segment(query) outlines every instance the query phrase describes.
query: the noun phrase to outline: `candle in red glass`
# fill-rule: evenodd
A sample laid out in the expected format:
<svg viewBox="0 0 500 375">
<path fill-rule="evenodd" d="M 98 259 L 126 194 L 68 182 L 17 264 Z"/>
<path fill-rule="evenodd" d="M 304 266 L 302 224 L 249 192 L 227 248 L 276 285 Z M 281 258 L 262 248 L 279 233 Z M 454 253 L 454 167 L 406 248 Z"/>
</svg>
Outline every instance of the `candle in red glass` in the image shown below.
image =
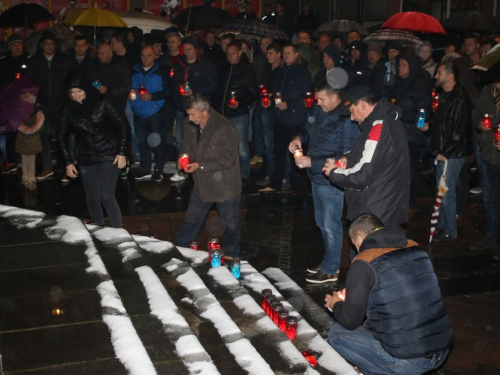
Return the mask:
<svg viewBox="0 0 500 375">
<path fill-rule="evenodd" d="M 220 250 L 220 245 L 219 240 L 215 237 L 210 237 L 207 244 L 208 256 L 208 261 L 210 264 L 211 260 L 211 252 L 214 250 Z"/>
<path fill-rule="evenodd" d="M 272 304 L 275 302 L 279 302 L 279 301 L 274 294 L 269 295 L 271 296 L 267 296 L 270 298 L 266 298 L 267 304 L 267 308 L 266 312 L 268 316 L 272 319 Z"/>
<path fill-rule="evenodd" d="M 493 130 L 494 140 L 498 142 L 499 140 L 500 142 L 500 124 L 495 124 L 495 127 L 494 125 Z"/>
<path fill-rule="evenodd" d="M 179 158 L 179 163 L 181 167 L 181 169 L 185 170 L 190 162 L 190 158 L 188 154 L 182 154 Z"/>
<path fill-rule="evenodd" d="M 307 92 L 305 98 L 305 103 L 307 108 L 312 108 L 314 103 L 314 97 L 312 93 L 311 92 Z"/>
<path fill-rule="evenodd" d="M 174 75 L 174 69 L 171 69 L 170 72 L 170 77 L 173 77 Z"/>
<path fill-rule="evenodd" d="M 191 241 L 190 244 L 190 249 L 197 250 L 198 250 L 199 244 L 198 246 L 198 242 L 194 241 Z"/>
<path fill-rule="evenodd" d="M 433 98 L 432 103 L 432 108 L 434 113 L 436 112 L 438 107 L 439 101 L 439 96 L 438 94 Z"/>
<path fill-rule="evenodd" d="M 278 325 L 279 329 L 283 332 L 286 332 L 286 319 L 289 315 L 289 313 L 287 309 L 282 309 L 278 311 Z"/>
<path fill-rule="evenodd" d="M 185 86 L 183 85 L 179 85 L 179 92 L 182 96 L 183 95 L 186 93 Z"/>
<path fill-rule="evenodd" d="M 491 116 L 490 118 L 489 114 L 485 114 L 483 117 L 482 121 L 486 129 L 491 129 Z"/>
<path fill-rule="evenodd" d="M 262 100 L 262 106 L 265 108 L 269 107 L 270 103 L 269 95 L 266 93 L 264 93 L 261 98 Z"/>
<path fill-rule="evenodd" d="M 435 89 L 433 89 L 432 94 L 432 98 L 434 98 L 437 94 L 438 96 L 437 91 L 436 89 Z"/>
<path fill-rule="evenodd" d="M 295 339 L 297 336 L 297 318 L 294 316 L 288 316 L 286 319 L 286 336 L 291 340 Z"/>
<path fill-rule="evenodd" d="M 232 91 L 231 94 L 229 101 L 229 107 L 234 108 L 238 105 L 238 101 L 237 99 L 234 91 Z"/>
<path fill-rule="evenodd" d="M 21 73 L 15 73 L 15 79 L 17 79 L 21 78 Z"/>
<path fill-rule="evenodd" d="M 306 350 L 301 350 L 301 353 L 310 364 L 313 368 L 316 367 L 317 363 L 317 359 L 315 355 Z"/>
<path fill-rule="evenodd" d="M 266 298 L 267 296 L 272 294 L 272 290 L 270 289 L 263 289 L 261 293 L 261 306 L 263 310 L 266 310 L 266 303 L 267 305 Z"/>
<path fill-rule="evenodd" d="M 272 319 L 275 324 L 278 325 L 278 311 L 282 309 L 283 307 L 282 303 L 278 302 L 274 302 L 272 305 Z"/>
<path fill-rule="evenodd" d="M 143 85 L 141 85 L 138 89 L 138 91 L 139 95 L 143 95 L 147 93 L 148 92 L 145 86 Z"/>
<path fill-rule="evenodd" d="M 267 93 L 267 87 L 266 89 L 265 85 L 260 85 L 259 88 L 259 92 L 261 96 L 265 93 Z"/>
</svg>

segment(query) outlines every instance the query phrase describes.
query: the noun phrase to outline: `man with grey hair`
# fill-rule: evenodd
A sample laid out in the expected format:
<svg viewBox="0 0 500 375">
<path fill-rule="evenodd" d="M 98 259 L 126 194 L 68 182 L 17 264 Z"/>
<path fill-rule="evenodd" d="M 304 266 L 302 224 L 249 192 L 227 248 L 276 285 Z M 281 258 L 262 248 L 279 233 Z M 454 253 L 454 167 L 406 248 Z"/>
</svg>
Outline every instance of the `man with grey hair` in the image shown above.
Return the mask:
<svg viewBox="0 0 500 375">
<path fill-rule="evenodd" d="M 432 46 L 429 42 L 425 41 L 417 47 L 417 53 L 421 61 L 421 65 L 431 76 L 433 79 L 437 65 L 437 64 L 432 58 L 432 53 L 433 51 Z"/>
<path fill-rule="evenodd" d="M 213 109 L 206 98 L 200 94 L 194 94 L 186 98 L 185 106 L 188 117 L 183 121 L 184 137 L 180 154 L 189 154 L 189 163 L 184 171 L 193 176 L 194 185 L 185 219 L 179 231 L 175 242 L 176 246 L 189 247 L 189 242 L 195 240 L 213 203 L 215 203 L 218 209 L 224 234 L 223 250 L 227 260 L 233 260 L 239 258 L 240 252 L 239 204 L 242 190 L 238 147 L 239 141 L 237 133 L 231 122 Z M 177 168 L 181 168 L 180 162 Z"/>
</svg>

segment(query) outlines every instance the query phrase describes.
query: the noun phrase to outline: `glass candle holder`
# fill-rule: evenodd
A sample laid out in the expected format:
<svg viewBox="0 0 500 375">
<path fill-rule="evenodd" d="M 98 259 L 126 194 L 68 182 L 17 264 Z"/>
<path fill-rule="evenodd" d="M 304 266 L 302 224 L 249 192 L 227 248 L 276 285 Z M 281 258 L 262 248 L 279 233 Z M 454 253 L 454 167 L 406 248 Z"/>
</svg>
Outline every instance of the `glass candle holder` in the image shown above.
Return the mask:
<svg viewBox="0 0 500 375">
<path fill-rule="evenodd" d="M 231 262 L 230 270 L 232 274 L 236 279 L 240 279 L 241 273 L 241 265 L 239 260 L 235 260 Z"/>
<path fill-rule="evenodd" d="M 267 315 L 271 317 L 272 319 L 272 303 L 275 302 L 279 302 L 279 301 L 274 294 L 272 294 L 266 298 L 267 303 L 267 307 L 266 311 Z"/>
<path fill-rule="evenodd" d="M 484 114 L 482 121 L 486 129 L 491 129 L 491 116 L 490 118 L 489 114 Z"/>
<path fill-rule="evenodd" d="M 198 248 L 199 246 L 197 241 L 191 241 L 190 244 L 190 249 L 197 250 L 198 250 Z"/>
<path fill-rule="evenodd" d="M 220 250 L 220 245 L 219 240 L 215 237 L 210 237 L 207 243 L 208 257 L 208 262 L 211 263 L 211 257 L 212 251 L 216 249 L 219 250 Z"/>
<path fill-rule="evenodd" d="M 144 85 L 140 85 L 142 86 L 139 86 L 138 91 L 139 95 L 143 95 L 148 93 L 148 92 L 145 86 Z"/>
<path fill-rule="evenodd" d="M 293 316 L 288 316 L 286 319 L 286 336 L 291 340 L 295 339 L 297 336 L 297 317 Z"/>
<path fill-rule="evenodd" d="M 295 159 L 299 157 L 303 156 L 303 153 L 297 145 L 294 151 L 294 157 Z"/>
<path fill-rule="evenodd" d="M 179 163 L 182 169 L 185 170 L 190 162 L 190 158 L 188 154 L 182 154 L 179 158 Z"/>
<path fill-rule="evenodd" d="M 267 303 L 266 298 L 269 294 L 269 297 L 272 293 L 272 290 L 270 289 L 263 289 L 261 293 L 261 306 L 264 311 L 268 310 L 267 309 Z"/>
<path fill-rule="evenodd" d="M 236 97 L 236 93 L 233 91 L 229 94 L 231 95 L 229 101 L 229 107 L 234 108 L 238 105 L 238 101 Z"/>
<path fill-rule="evenodd" d="M 289 315 L 289 311 L 287 309 L 283 309 L 283 308 L 278 311 L 278 325 L 279 329 L 283 332 L 286 332 L 286 319 Z"/>
<path fill-rule="evenodd" d="M 440 96 L 437 94 L 436 94 L 432 101 L 432 108 L 434 113 L 436 112 L 438 107 L 439 101 Z"/>
<path fill-rule="evenodd" d="M 131 89 L 129 95 L 128 94 L 128 99 L 131 101 L 133 101 L 137 99 L 137 94 L 135 89 Z"/>
<path fill-rule="evenodd" d="M 217 249 L 213 249 L 211 253 L 211 267 L 213 268 L 218 267 L 222 265 L 222 254 L 221 250 Z"/>
<path fill-rule="evenodd" d="M 282 101 L 282 93 L 280 92 L 276 92 L 274 95 L 275 100 L 275 104 L 280 104 Z"/>
<path fill-rule="evenodd" d="M 266 89 L 265 85 L 261 84 L 263 85 L 259 85 L 259 92 L 261 96 L 265 93 L 267 93 L 267 87 Z"/>
<path fill-rule="evenodd" d="M 307 108 L 312 108 L 314 104 L 314 96 L 311 92 L 307 92 L 305 98 L 305 103 Z"/>
<path fill-rule="evenodd" d="M 493 132 L 494 140 L 498 142 L 499 140 L 500 142 L 500 122 L 499 124 L 495 124 L 493 127 Z"/>
<path fill-rule="evenodd" d="M 278 301 L 279 302 L 273 302 L 272 307 L 272 315 L 271 317 L 273 321 L 277 326 L 278 324 L 278 311 L 282 309 L 283 308 L 283 304 L 282 303 Z"/>
<path fill-rule="evenodd" d="M 268 93 L 264 93 L 263 95 L 262 93 L 261 99 L 262 105 L 264 108 L 268 108 L 270 104 L 270 98 Z"/>
</svg>

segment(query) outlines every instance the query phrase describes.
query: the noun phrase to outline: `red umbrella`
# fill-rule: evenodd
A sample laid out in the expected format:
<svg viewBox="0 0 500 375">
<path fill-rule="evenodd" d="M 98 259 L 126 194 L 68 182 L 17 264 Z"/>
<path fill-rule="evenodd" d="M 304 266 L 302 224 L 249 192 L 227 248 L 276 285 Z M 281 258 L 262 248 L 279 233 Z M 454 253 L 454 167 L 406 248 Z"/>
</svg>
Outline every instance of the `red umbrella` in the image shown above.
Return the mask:
<svg viewBox="0 0 500 375">
<path fill-rule="evenodd" d="M 443 28 L 438 20 L 434 17 L 420 12 L 413 11 L 411 12 L 401 12 L 396 14 L 389 18 L 386 22 L 382 24 L 381 28 L 394 28 L 412 31 L 416 31 L 424 33 L 432 33 L 447 34 Z"/>
</svg>

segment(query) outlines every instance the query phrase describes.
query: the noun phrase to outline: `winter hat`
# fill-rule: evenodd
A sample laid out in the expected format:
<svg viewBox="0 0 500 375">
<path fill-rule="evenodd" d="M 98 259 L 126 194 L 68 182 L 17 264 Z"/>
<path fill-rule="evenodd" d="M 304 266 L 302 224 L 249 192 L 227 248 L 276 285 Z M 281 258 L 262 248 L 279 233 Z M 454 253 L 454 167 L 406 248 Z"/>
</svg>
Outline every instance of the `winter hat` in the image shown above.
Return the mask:
<svg viewBox="0 0 500 375">
<path fill-rule="evenodd" d="M 372 52 L 372 51 L 377 53 L 377 54 L 381 56 L 382 54 L 382 50 L 380 46 L 380 45 L 373 43 L 369 45 L 367 49 L 367 52 Z"/>
<path fill-rule="evenodd" d="M 186 36 L 188 37 L 184 37 L 181 42 L 183 44 L 190 44 L 194 46 L 196 50 L 200 51 L 200 46 L 197 39 L 191 36 Z"/>
<path fill-rule="evenodd" d="M 16 33 L 9 36 L 7 42 L 7 46 L 9 46 L 14 43 L 19 42 L 23 43 L 24 45 L 24 42 L 21 37 L 17 34 Z"/>
<path fill-rule="evenodd" d="M 364 51 L 364 47 L 362 42 L 360 41 L 352 41 L 349 46 L 349 50 L 355 49 L 362 52 Z"/>
<path fill-rule="evenodd" d="M 334 61 L 335 67 L 339 67 L 340 65 L 341 52 L 339 48 L 335 45 L 329 45 L 323 49 L 323 53 L 327 54 Z"/>
<path fill-rule="evenodd" d="M 87 95 L 91 86 L 89 81 L 85 74 L 79 70 L 75 70 L 68 73 L 65 79 L 64 86 L 66 92 L 69 92 L 71 89 L 76 88 L 83 90 Z"/>
<path fill-rule="evenodd" d="M 400 42 L 396 41 L 388 41 L 385 46 L 385 50 L 388 51 L 389 49 L 393 49 L 398 51 L 401 53 L 403 52 L 404 48 L 402 44 Z"/>
</svg>

